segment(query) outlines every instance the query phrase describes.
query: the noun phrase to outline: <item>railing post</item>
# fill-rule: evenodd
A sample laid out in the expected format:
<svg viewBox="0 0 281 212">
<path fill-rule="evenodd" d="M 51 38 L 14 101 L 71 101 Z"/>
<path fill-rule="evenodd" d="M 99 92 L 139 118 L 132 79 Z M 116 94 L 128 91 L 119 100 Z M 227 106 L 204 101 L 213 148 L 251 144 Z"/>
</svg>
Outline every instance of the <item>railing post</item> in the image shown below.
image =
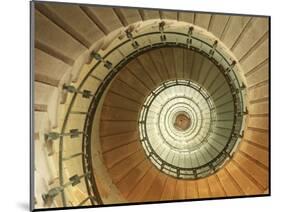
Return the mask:
<svg viewBox="0 0 281 212">
<path fill-rule="evenodd" d="M 231 72 L 229 71 L 233 70 L 234 66 L 236 65 L 236 61 L 234 60 L 233 60 L 229 67 L 226 69 L 226 73 Z"/>
<path fill-rule="evenodd" d="M 132 30 L 129 26 L 125 31 L 127 37 L 131 42 L 134 49 L 137 49 L 139 46 L 138 42 L 134 40 L 132 33 Z"/>
<path fill-rule="evenodd" d="M 189 49 L 190 47 L 190 46 L 192 43 L 192 36 L 194 28 L 192 27 L 193 26 L 189 27 L 187 35 L 188 36 L 187 41 L 187 45 Z"/>
<path fill-rule="evenodd" d="M 46 193 L 42 195 L 42 198 L 45 204 L 51 204 L 56 196 L 60 193 L 66 188 L 71 185 L 74 186 L 75 186 L 81 182 L 81 178 L 86 177 L 89 175 L 89 172 L 81 176 L 75 175 L 69 178 L 69 182 L 61 186 L 55 187 L 51 189 Z"/>
<path fill-rule="evenodd" d="M 213 57 L 214 54 L 218 44 L 218 42 L 219 41 L 215 40 L 212 46 L 212 48 L 209 52 L 209 56 L 210 58 Z"/>
<path fill-rule="evenodd" d="M 92 51 L 91 54 L 92 57 L 98 61 L 102 62 L 107 69 L 111 69 L 112 67 L 112 63 L 107 60 L 104 60 L 104 58 L 102 58 L 100 54 L 94 51 Z"/>
<path fill-rule="evenodd" d="M 180 176 L 180 169 L 178 167 L 176 172 L 178 179 Z"/>
<path fill-rule="evenodd" d="M 86 90 L 81 91 L 77 89 L 73 86 L 72 85 L 68 85 L 64 84 L 63 87 L 64 90 L 70 93 L 77 93 L 81 94 L 83 98 L 90 98 L 90 97 L 94 95 L 90 92 L 92 91 Z"/>
<path fill-rule="evenodd" d="M 244 136 L 244 132 L 243 130 L 241 134 L 236 134 L 238 133 L 233 132 L 232 137 L 243 138 Z"/>
<path fill-rule="evenodd" d="M 45 141 L 52 141 L 64 136 L 70 136 L 70 138 L 75 138 L 79 136 L 81 134 L 83 134 L 83 132 L 82 132 L 77 129 L 69 129 L 71 130 L 67 133 L 63 133 L 61 134 L 57 132 L 50 132 L 45 134 Z"/>
<path fill-rule="evenodd" d="M 161 33 L 160 38 L 162 42 L 166 41 L 166 35 L 164 33 L 164 29 L 165 23 L 166 22 L 162 21 L 159 23 L 159 32 Z"/>
<path fill-rule="evenodd" d="M 193 169 L 193 174 L 195 179 L 196 179 L 198 175 L 196 169 Z"/>
</svg>

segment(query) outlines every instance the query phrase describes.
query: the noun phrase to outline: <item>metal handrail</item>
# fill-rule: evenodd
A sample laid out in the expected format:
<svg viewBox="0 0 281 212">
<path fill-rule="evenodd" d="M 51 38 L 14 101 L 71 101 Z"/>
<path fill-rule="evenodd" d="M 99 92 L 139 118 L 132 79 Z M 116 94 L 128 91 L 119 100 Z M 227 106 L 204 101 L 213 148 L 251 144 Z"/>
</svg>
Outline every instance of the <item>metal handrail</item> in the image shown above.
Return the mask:
<svg viewBox="0 0 281 212">
<path fill-rule="evenodd" d="M 83 157 L 82 163 L 83 169 L 85 173 L 90 169 L 91 175 L 90 183 L 85 179 L 87 190 L 90 196 L 94 196 L 99 200 L 98 204 L 102 204 L 102 201 L 98 192 L 96 185 L 93 171 L 91 161 L 91 147 L 90 149 L 91 141 L 91 130 L 90 126 L 95 117 L 95 114 L 98 103 L 108 85 L 122 67 L 126 65 L 130 60 L 139 55 L 156 48 L 169 47 L 175 47 L 188 48 L 188 45 L 182 43 L 165 41 L 151 44 L 143 47 L 139 47 L 132 52 L 117 64 L 115 65 L 104 79 L 103 84 L 102 82 L 91 99 L 91 101 L 89 109 L 85 119 L 83 140 L 82 145 Z M 59 146 L 59 177 L 60 185 L 64 185 L 63 172 L 63 150 L 64 148 L 63 137 L 60 137 Z M 66 126 L 74 103 L 77 97 L 77 93 L 74 93 L 66 113 L 61 130 L 62 135 L 65 132 Z M 79 85 L 77 89 L 81 89 L 93 71 L 100 65 L 101 61 L 97 61 L 97 63 L 93 67 L 86 75 Z M 120 47 L 130 42 L 130 38 L 113 47 L 103 58 L 106 59 L 115 51 Z M 160 32 L 149 32 L 134 37 L 135 40 L 146 36 L 155 35 L 160 35 Z M 164 34 L 173 34 L 183 36 L 188 38 L 187 34 L 176 32 L 166 32 L 165 30 Z M 204 43 L 211 48 L 211 45 L 204 41 L 199 39 L 192 35 L 191 38 L 199 41 Z M 63 204 L 66 207 L 66 203 L 64 191 L 61 192 Z M 230 64 L 222 54 L 216 50 L 215 50 L 226 62 L 230 67 Z M 241 82 L 235 74 L 232 68 L 231 71 L 235 77 L 237 81 L 241 84 Z M 243 100 L 243 94 L 239 91 L 240 98 Z M 191 45 L 189 49 L 197 50 Z M 239 101 L 243 109 L 243 101 Z M 94 203 L 92 200 L 94 198 L 90 198 L 93 205 Z M 203 51 L 199 53 L 204 55 Z M 88 165 L 86 168 L 86 163 Z"/>
</svg>

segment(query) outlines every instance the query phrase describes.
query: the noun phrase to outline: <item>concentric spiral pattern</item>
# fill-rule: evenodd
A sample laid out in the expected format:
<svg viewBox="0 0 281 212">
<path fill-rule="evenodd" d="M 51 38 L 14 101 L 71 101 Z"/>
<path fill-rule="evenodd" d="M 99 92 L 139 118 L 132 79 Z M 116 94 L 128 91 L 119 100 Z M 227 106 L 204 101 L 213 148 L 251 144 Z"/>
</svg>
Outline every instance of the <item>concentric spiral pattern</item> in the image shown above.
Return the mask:
<svg viewBox="0 0 281 212">
<path fill-rule="evenodd" d="M 201 86 L 193 81 L 185 80 L 174 80 L 165 82 L 151 92 L 145 101 L 140 115 L 139 122 L 140 139 L 147 155 L 153 164 L 165 173 L 179 178 L 192 179 L 206 176 L 212 173 L 222 165 L 229 155 L 237 140 L 234 138 L 231 147 L 229 140 L 215 133 L 217 118 L 215 105 L 209 93 Z"/>
</svg>

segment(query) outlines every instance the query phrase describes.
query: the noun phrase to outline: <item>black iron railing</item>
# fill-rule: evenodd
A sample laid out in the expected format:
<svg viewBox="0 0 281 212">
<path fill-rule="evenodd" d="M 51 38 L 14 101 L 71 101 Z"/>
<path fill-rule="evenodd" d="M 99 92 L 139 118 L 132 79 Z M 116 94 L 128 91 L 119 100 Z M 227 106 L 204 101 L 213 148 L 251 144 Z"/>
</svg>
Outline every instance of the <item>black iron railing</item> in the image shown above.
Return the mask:
<svg viewBox="0 0 281 212">
<path fill-rule="evenodd" d="M 235 124 L 239 118 L 243 120 L 243 111 L 245 111 L 244 98 L 241 88 L 243 84 L 236 74 L 237 70 L 236 67 L 232 67 L 232 61 L 227 59 L 217 48 L 213 49 L 213 44 L 210 44 L 206 41 L 197 38 L 193 35 L 170 31 L 161 32 L 156 31 L 138 35 L 132 38 L 137 43 L 126 57 L 119 61 L 115 62 L 109 60 L 110 55 L 116 53 L 120 47 L 130 44 L 132 39 L 127 39 L 114 47 L 107 53 L 98 59 L 94 57 L 97 61 L 93 68 L 89 71 L 76 89 L 81 91 L 85 83 L 100 65 L 104 65 L 109 71 L 95 92 L 90 95 L 88 99 L 90 103 L 88 111 L 83 111 L 79 112 L 73 110 L 73 107 L 78 95 L 84 95 L 78 92 L 74 92 L 67 110 L 60 133 L 64 134 L 68 123 L 70 114 L 75 113 L 77 115 L 81 115 L 85 116 L 82 138 L 82 154 L 80 155 L 84 173 L 91 173 L 84 178 L 89 198 L 86 200 L 91 200 L 92 205 L 99 204 L 103 204 L 102 199 L 97 188 L 94 171 L 93 170 L 91 146 L 92 124 L 96 116 L 97 107 L 107 87 L 119 71 L 134 58 L 150 50 L 165 47 L 176 47 L 190 49 L 199 53 L 209 58 L 222 72 L 229 83 L 231 90 L 233 93 L 235 113 Z M 60 185 L 64 186 L 64 163 L 63 156 L 65 147 L 64 138 L 62 135 L 59 139 L 59 177 Z M 241 134 L 241 128 L 233 126 L 232 131 L 232 136 L 229 140 L 228 145 L 220 155 L 225 154 L 230 155 L 233 148 L 231 147 L 235 145 L 236 136 Z M 152 43 L 148 43 L 143 47 L 141 39 L 150 37 L 151 36 L 158 36 L 159 40 Z M 62 198 L 63 206 L 68 206 L 63 188 L 60 192 Z M 182 37 L 189 42 L 182 43 L 174 38 Z M 213 59 L 213 57 L 219 55 L 223 63 Z M 195 46 L 191 40 L 200 42 L 200 46 Z M 218 161 L 221 157 L 217 157 L 212 163 L 213 164 L 219 163 Z M 162 34 L 166 35 L 164 41 L 159 38 Z M 202 50 L 202 45 L 206 46 L 209 50 L 207 51 Z M 213 50 L 211 58 L 209 53 L 212 48 Z M 162 162 L 161 166 L 165 166 L 166 164 Z M 153 153 L 152 157 L 158 158 Z M 175 171 L 177 172 L 177 167 L 174 167 Z M 168 36 L 173 34 L 173 38 Z M 242 114 L 241 116 L 237 116 L 237 114 Z"/>
</svg>

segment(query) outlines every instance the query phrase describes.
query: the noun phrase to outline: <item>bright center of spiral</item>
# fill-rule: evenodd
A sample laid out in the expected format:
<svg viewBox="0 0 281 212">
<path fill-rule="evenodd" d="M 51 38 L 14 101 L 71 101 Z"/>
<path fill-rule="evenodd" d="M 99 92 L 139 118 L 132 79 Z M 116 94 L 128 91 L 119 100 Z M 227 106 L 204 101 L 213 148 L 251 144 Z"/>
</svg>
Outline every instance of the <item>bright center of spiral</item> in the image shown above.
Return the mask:
<svg viewBox="0 0 281 212">
<path fill-rule="evenodd" d="M 236 138 L 231 136 L 232 127 L 235 122 L 231 119 L 225 123 L 220 123 L 227 117 L 233 117 L 225 114 L 228 109 L 222 109 L 220 100 L 216 106 L 212 97 L 204 87 L 194 81 L 184 80 L 172 80 L 164 82 L 160 85 L 149 94 L 145 100 L 139 118 L 139 131 L 141 143 L 149 160 L 159 169 L 165 173 L 172 176 L 185 179 L 195 179 L 211 175 L 214 171 L 214 167 L 218 169 L 224 162 L 232 150 L 237 140 Z M 223 153 L 227 151 L 227 154 Z"/>
<path fill-rule="evenodd" d="M 174 126 L 177 130 L 184 131 L 188 129 L 191 125 L 191 121 L 190 117 L 186 114 L 185 113 L 181 113 L 177 115 L 175 119 Z"/>
</svg>

